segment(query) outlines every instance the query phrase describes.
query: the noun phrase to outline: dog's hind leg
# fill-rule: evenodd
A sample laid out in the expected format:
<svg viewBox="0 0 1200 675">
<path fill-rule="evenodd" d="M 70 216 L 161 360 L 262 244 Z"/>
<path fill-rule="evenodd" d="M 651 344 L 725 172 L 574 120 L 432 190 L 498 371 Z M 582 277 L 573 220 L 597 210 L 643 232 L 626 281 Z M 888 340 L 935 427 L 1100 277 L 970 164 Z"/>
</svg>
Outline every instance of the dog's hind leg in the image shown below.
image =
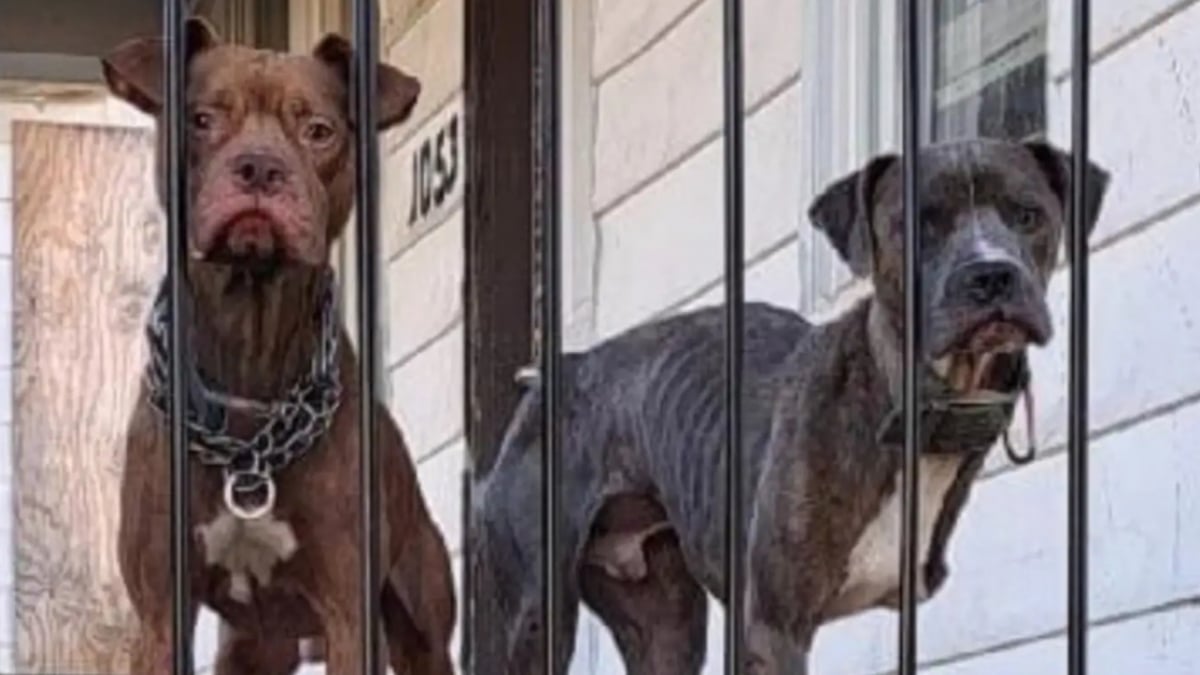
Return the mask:
<svg viewBox="0 0 1200 675">
<path fill-rule="evenodd" d="M 299 641 L 293 639 L 275 638 L 238 632 L 222 620 L 219 629 L 219 649 L 214 675 L 292 675 L 300 664 Z"/>
<path fill-rule="evenodd" d="M 620 546 L 611 533 L 602 543 L 595 538 L 589 548 L 589 562 L 581 572 L 581 588 L 584 601 L 603 621 L 610 630 L 621 652 L 629 675 L 697 675 L 702 669 L 706 652 L 707 597 L 688 569 L 673 531 L 653 528 L 653 532 L 644 538 L 635 531 L 628 540 L 628 546 Z M 594 550 L 598 543 L 602 550 Z"/>
</svg>

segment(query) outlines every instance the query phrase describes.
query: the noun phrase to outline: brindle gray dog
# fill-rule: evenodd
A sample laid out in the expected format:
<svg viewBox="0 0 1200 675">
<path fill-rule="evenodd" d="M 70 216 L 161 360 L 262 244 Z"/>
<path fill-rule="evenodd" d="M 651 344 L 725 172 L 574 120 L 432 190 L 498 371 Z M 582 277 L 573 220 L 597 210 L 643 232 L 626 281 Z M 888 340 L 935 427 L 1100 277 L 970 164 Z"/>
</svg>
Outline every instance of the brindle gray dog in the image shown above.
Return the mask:
<svg viewBox="0 0 1200 675">
<path fill-rule="evenodd" d="M 831 186 L 812 206 L 809 216 L 858 276 L 872 279 L 875 293 L 829 324 L 814 326 L 792 312 L 754 303 L 746 307 L 744 434 L 748 528 L 747 673 L 779 675 L 804 673 L 813 636 L 824 621 L 895 603 L 898 585 L 900 438 L 893 432 L 901 382 L 902 278 L 902 170 L 895 156 L 883 156 Z M 564 520 L 562 570 L 565 603 L 557 624 L 568 638 L 556 658 L 558 673 L 566 671 L 580 599 L 609 626 L 632 675 L 699 673 L 705 655 L 706 591 L 724 601 L 723 313 L 710 308 L 633 329 L 565 362 Z M 1026 382 L 1026 347 L 1049 341 L 1052 323 L 1044 297 L 1065 228 L 1071 171 L 1069 155 L 1041 142 L 964 141 L 930 147 L 922 152 L 921 214 L 924 345 L 921 376 L 928 396 L 961 411 L 939 417 L 927 410 L 929 437 L 923 446 L 920 493 L 921 599 L 930 597 L 946 581 L 946 544 L 986 454 L 1010 422 L 1014 401 Z M 479 661 L 510 675 L 540 673 L 541 575 L 539 393 L 531 390 L 520 404 L 493 470 L 481 479 L 475 514 Z M 1091 231 L 1109 179 L 1094 165 L 1086 176 L 1091 198 L 1083 221 Z"/>
<path fill-rule="evenodd" d="M 352 47 L 343 37 L 327 35 L 310 55 L 286 55 L 223 44 L 204 21 L 188 22 L 188 273 L 189 337 L 194 363 L 189 409 L 205 428 L 193 430 L 190 511 L 196 530 L 191 549 L 191 589 L 196 600 L 216 610 L 224 621 L 217 671 L 221 675 L 293 673 L 299 661 L 298 639 L 324 636 L 329 673 L 361 674 L 358 406 L 378 406 L 382 494 L 381 603 L 389 660 L 395 672 L 416 675 L 450 675 L 449 641 L 454 621 L 454 600 L 448 553 L 421 494 L 410 455 L 393 420 L 379 402 L 360 399 L 355 355 L 332 305 L 331 246 L 343 229 L 352 206 L 354 179 L 353 126 L 347 92 Z M 131 654 L 133 675 L 170 673 L 171 641 L 167 424 L 157 405 L 162 389 L 151 368 L 129 423 L 118 541 L 121 572 L 141 625 Z M 244 441 L 272 428 L 263 421 L 280 422 L 287 435 L 270 434 L 282 444 L 298 437 L 302 456 L 293 466 L 272 466 L 279 497 L 266 513 L 234 515 L 238 507 L 254 511 L 267 499 L 255 482 L 233 506 L 222 492 L 228 485 L 221 469 L 201 462 L 199 458 L 226 446 L 229 436 Z M 103 63 L 111 91 L 155 117 L 162 115 L 162 43 L 154 39 L 134 39 L 118 47 Z M 420 90 L 416 80 L 389 66 L 380 66 L 378 106 L 381 130 L 401 122 L 411 111 Z M 150 321 L 151 364 L 161 361 L 154 332 L 164 321 Z M 224 423 L 212 424 L 205 410 L 224 410 Z M 329 426 L 321 427 L 313 410 L 323 410 Z M 232 467 L 251 468 L 241 454 Z"/>
</svg>

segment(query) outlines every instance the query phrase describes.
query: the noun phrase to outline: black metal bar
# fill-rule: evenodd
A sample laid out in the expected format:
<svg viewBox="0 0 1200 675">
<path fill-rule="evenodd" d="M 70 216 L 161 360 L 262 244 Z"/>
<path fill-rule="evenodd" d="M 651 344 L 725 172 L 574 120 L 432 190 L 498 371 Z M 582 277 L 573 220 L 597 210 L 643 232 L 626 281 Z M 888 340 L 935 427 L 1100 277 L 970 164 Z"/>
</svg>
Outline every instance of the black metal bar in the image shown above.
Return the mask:
<svg viewBox="0 0 1200 675">
<path fill-rule="evenodd" d="M 461 538 L 462 553 L 461 557 L 462 601 L 461 637 L 459 653 L 463 674 L 474 674 L 474 655 L 473 646 L 474 622 L 473 618 L 475 585 L 473 565 L 474 550 L 472 544 L 471 529 L 473 470 L 469 469 L 462 472 L 460 493 L 462 501 L 461 530 L 463 534 Z"/>
<path fill-rule="evenodd" d="M 170 452 L 170 557 L 172 601 L 172 672 L 176 675 L 191 673 L 191 622 L 189 554 L 190 550 L 188 441 L 185 423 L 186 397 L 185 365 L 187 361 L 187 330 L 186 279 L 188 203 L 186 149 L 186 29 L 187 11 L 182 0 L 164 0 L 163 25 L 165 52 L 163 81 L 165 85 L 164 124 L 167 178 L 166 205 L 168 226 L 167 239 L 167 268 L 170 320 L 169 325 L 168 417 Z"/>
<path fill-rule="evenodd" d="M 379 508 L 380 502 L 379 467 L 375 403 L 379 400 L 378 279 L 378 227 L 379 157 L 377 133 L 377 74 L 379 64 L 377 11 L 376 0 L 354 0 L 353 35 L 355 44 L 352 91 L 355 126 L 356 160 L 357 272 L 358 336 L 360 352 L 359 384 L 361 388 L 359 413 L 362 562 L 361 631 L 363 674 L 381 673 L 378 624 L 381 585 Z"/>
<path fill-rule="evenodd" d="M 741 0 L 724 0 L 724 179 L 725 201 L 724 243 L 725 261 L 725 335 L 726 486 L 726 559 L 725 674 L 732 675 L 741 672 L 744 599 L 742 540 L 742 352 L 744 289 L 744 198 L 743 33 Z"/>
<path fill-rule="evenodd" d="M 1073 17 L 1072 94 L 1072 137 L 1071 226 L 1069 237 L 1071 256 L 1070 284 L 1071 292 L 1069 377 L 1068 464 L 1068 519 L 1068 672 L 1072 675 L 1084 675 L 1087 671 L 1087 604 L 1088 470 L 1087 456 L 1088 440 L 1088 284 L 1089 268 L 1086 219 L 1088 161 L 1090 62 L 1090 0 L 1075 0 Z"/>
<path fill-rule="evenodd" d="M 918 0 L 908 0 L 903 7 L 904 35 L 903 78 L 904 278 L 903 401 L 905 439 L 902 470 L 901 577 L 899 636 L 899 675 L 915 675 L 917 671 L 917 630 L 916 599 L 918 560 L 917 528 L 919 503 L 918 487 L 919 483 L 920 393 L 918 372 L 921 337 L 919 178 L 920 124 L 920 10 Z"/>
<path fill-rule="evenodd" d="M 534 92 L 534 111 L 537 118 L 534 159 L 535 163 L 536 201 L 540 226 L 541 288 L 541 363 L 543 386 L 543 531 L 545 536 L 544 561 L 544 642 L 545 674 L 555 674 L 560 641 L 573 638 L 558 633 L 558 618 L 561 613 L 562 592 L 559 561 L 561 546 L 561 443 L 560 410 L 562 398 L 561 366 L 560 211 L 561 196 L 560 149 L 560 29 L 559 0 L 538 0 L 535 39 L 535 65 L 538 76 Z"/>
</svg>

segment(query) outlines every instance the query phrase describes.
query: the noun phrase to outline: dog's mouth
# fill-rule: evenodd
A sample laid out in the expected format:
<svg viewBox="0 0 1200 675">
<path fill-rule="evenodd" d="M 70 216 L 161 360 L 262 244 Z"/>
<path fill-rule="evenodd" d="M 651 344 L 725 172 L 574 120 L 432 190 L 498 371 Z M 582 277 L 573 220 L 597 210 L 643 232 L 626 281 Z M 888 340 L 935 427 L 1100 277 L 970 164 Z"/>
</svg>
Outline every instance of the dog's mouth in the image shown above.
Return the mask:
<svg viewBox="0 0 1200 675">
<path fill-rule="evenodd" d="M 1007 316 L 997 312 L 973 321 L 943 348 L 938 350 L 930 360 L 932 371 L 953 389 L 961 393 L 971 393 L 986 389 L 997 389 L 1003 384 L 1008 368 L 1030 344 L 1043 344 L 1049 339 L 1048 330 L 1040 326 L 1039 322 L 1019 316 Z"/>
<path fill-rule="evenodd" d="M 249 209 L 235 214 L 222 223 L 209 248 L 199 256 L 203 261 L 229 265 L 243 270 L 255 276 L 272 276 L 285 262 L 285 248 L 282 241 L 279 223 L 269 214 L 259 209 Z"/>
</svg>

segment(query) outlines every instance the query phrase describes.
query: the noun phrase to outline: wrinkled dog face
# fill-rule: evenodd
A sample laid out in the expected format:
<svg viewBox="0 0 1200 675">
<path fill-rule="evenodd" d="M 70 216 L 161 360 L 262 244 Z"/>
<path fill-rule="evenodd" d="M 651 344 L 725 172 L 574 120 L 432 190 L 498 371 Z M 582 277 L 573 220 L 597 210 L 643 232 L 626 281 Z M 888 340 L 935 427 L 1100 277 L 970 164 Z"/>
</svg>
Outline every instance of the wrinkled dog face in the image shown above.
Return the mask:
<svg viewBox="0 0 1200 675">
<path fill-rule="evenodd" d="M 285 262 L 321 266 L 327 263 L 331 242 L 340 234 L 352 206 L 354 177 L 353 126 L 349 108 L 348 85 L 352 47 L 344 38 L 332 34 L 321 41 L 311 55 L 291 55 L 222 44 L 209 25 L 195 18 L 188 23 L 188 69 L 187 112 L 190 213 L 189 248 L 194 259 L 263 267 Z M 151 115 L 162 116 L 162 42 L 158 39 L 136 39 L 125 43 L 104 59 L 104 69 L 111 91 Z M 380 130 L 405 120 L 420 92 L 416 80 L 385 64 L 379 70 Z"/>
<path fill-rule="evenodd" d="M 993 355 L 1018 351 L 1030 344 L 1044 344 L 1051 338 L 1052 324 L 1044 295 L 1067 227 L 1071 176 L 1071 156 L 1041 142 L 1017 143 L 977 140 L 949 143 L 926 148 L 921 155 L 920 220 L 924 356 L 944 377 L 955 371 L 960 388 L 975 388 L 986 374 Z M 877 300 L 896 329 L 903 323 L 903 172 L 897 157 L 883 156 L 833 185 L 815 201 L 809 214 L 858 276 L 872 276 Z M 1085 217 L 1088 234 L 1094 226 L 1107 184 L 1107 173 L 1092 165 L 1087 176 L 1090 201 Z"/>
</svg>

